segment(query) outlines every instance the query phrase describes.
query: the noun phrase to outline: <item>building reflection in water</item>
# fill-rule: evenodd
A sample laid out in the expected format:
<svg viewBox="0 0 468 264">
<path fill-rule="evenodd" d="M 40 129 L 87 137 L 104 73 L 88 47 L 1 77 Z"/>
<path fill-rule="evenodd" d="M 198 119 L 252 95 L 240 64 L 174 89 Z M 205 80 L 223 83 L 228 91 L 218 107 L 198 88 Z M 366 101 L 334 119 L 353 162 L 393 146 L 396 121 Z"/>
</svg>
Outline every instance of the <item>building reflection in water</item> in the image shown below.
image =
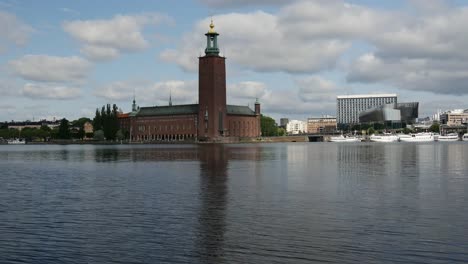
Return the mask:
<svg viewBox="0 0 468 264">
<path fill-rule="evenodd" d="M 227 205 L 227 196 L 228 190 L 227 185 L 228 171 L 227 173 L 228 161 L 228 146 L 220 144 L 199 145 L 200 175 L 200 210 L 198 222 L 199 228 L 196 234 L 197 238 L 196 246 L 200 259 L 200 263 L 223 263 L 223 251 L 224 235 L 226 231 L 225 217 Z"/>
</svg>

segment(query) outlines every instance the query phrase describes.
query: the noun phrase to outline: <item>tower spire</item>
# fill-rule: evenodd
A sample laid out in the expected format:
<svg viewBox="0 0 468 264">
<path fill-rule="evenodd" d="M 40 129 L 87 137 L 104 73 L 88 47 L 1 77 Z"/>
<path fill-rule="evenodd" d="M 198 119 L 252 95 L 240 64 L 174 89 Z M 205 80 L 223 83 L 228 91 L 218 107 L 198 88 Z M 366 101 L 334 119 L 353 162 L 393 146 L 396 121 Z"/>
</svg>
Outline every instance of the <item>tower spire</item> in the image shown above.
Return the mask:
<svg viewBox="0 0 468 264">
<path fill-rule="evenodd" d="M 219 35 L 215 30 L 214 28 L 215 26 L 212 19 L 211 18 L 211 22 L 209 26 L 210 27 L 209 31 L 205 34 L 207 37 L 207 46 L 205 50 L 205 54 L 208 56 L 219 56 L 219 50 L 217 42 L 217 36 Z"/>
<path fill-rule="evenodd" d="M 171 89 L 170 91 L 169 102 L 169 106 L 172 106 L 172 100 L 171 93 Z"/>
<path fill-rule="evenodd" d="M 132 112 L 136 112 L 137 110 L 136 102 L 135 97 L 135 88 L 133 91 L 133 99 L 132 108 Z"/>
</svg>

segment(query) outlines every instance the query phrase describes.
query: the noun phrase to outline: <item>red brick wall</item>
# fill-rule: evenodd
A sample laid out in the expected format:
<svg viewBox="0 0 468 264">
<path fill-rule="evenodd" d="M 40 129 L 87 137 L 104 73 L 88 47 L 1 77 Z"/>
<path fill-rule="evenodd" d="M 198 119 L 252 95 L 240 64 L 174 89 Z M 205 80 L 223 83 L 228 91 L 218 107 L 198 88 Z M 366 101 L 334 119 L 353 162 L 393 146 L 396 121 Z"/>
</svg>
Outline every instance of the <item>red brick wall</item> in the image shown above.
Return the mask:
<svg viewBox="0 0 468 264">
<path fill-rule="evenodd" d="M 228 136 L 235 137 L 257 137 L 261 135 L 260 124 L 260 115 L 254 116 L 248 116 L 228 115 L 227 131 Z"/>
<path fill-rule="evenodd" d="M 225 59 L 224 57 L 214 56 L 205 56 L 199 58 L 199 130 L 198 130 L 200 138 L 206 137 L 209 138 L 218 138 L 224 133 L 219 131 L 225 131 L 227 127 L 226 106 L 226 82 Z M 223 127 L 219 127 L 219 116 L 221 112 L 223 123 Z M 208 119 L 205 118 L 205 113 L 208 112 Z"/>
<path fill-rule="evenodd" d="M 157 116 L 135 117 L 131 117 L 131 141 L 149 141 L 170 140 L 174 140 L 195 139 L 196 135 L 196 127 L 197 115 L 171 115 L 167 116 Z"/>
</svg>

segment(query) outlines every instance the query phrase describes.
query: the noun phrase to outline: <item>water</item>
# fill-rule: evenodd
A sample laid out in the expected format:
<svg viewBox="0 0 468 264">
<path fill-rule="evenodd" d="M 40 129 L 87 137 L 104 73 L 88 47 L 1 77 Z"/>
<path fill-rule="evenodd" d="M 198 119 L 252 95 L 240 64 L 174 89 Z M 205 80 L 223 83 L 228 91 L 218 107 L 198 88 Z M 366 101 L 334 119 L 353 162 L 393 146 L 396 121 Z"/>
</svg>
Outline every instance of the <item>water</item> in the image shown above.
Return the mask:
<svg viewBox="0 0 468 264">
<path fill-rule="evenodd" d="M 435 143 L 427 144 L 359 144 L 313 143 L 224 145 L 90 146 L 0 146 L 0 263 L 468 263 L 468 143 Z"/>
</svg>

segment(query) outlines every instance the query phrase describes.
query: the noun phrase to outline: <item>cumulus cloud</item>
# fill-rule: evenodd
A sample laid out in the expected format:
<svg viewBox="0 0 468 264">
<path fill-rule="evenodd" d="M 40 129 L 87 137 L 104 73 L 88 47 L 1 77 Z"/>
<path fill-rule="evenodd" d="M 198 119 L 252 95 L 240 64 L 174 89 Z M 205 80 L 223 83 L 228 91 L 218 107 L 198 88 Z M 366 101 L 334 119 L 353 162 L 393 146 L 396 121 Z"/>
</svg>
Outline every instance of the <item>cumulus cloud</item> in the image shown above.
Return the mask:
<svg viewBox="0 0 468 264">
<path fill-rule="evenodd" d="M 396 30 L 384 32 L 370 40 L 374 43 L 377 51 L 362 55 L 350 65 L 347 79 L 352 82 L 376 83 L 381 82 L 387 83 L 404 89 L 430 92 L 443 94 L 445 93 L 457 95 L 468 94 L 468 61 L 468 52 L 465 48 L 468 44 L 468 38 L 464 35 L 466 25 L 468 21 L 468 8 L 452 8 L 442 12 L 426 14 L 415 19 L 408 20 L 404 26 Z"/>
<path fill-rule="evenodd" d="M 65 100 L 74 99 L 80 97 L 81 93 L 81 89 L 77 88 L 62 86 L 58 86 L 54 84 L 44 84 L 28 83 L 23 86 L 22 93 L 26 97 L 34 99 L 44 99 Z"/>
<path fill-rule="evenodd" d="M 305 102 L 313 102 L 317 103 L 324 102 L 330 102 L 335 100 L 338 89 L 334 83 L 330 81 L 317 76 L 310 76 L 302 78 L 295 80 L 295 85 L 299 88 L 298 93 L 301 100 Z"/>
<path fill-rule="evenodd" d="M 251 81 L 246 81 L 242 82 L 228 85 L 227 90 L 227 94 L 228 98 L 235 100 L 249 100 L 251 101 L 257 99 L 255 98 L 260 98 L 265 95 L 267 90 L 265 84 L 261 82 Z"/>
<path fill-rule="evenodd" d="M 13 96 L 15 96 L 19 94 L 19 91 L 17 83 L 12 80 L 8 78 L 1 78 L 0 76 L 0 97 Z"/>
<path fill-rule="evenodd" d="M 450 6 L 448 1 L 436 0 L 421 1 L 412 0 L 401 10 L 384 10 L 349 3 L 343 0 L 312 0 L 310 1 L 294 1 L 281 7 L 278 12 L 270 13 L 260 11 L 248 13 L 228 13 L 213 17 L 219 35 L 219 44 L 222 54 L 228 58 L 229 62 L 243 69 L 248 69 L 258 72 L 284 72 L 293 74 L 302 73 L 312 74 L 332 70 L 343 70 L 349 82 L 378 83 L 400 89 L 438 93 L 467 94 L 468 66 L 468 39 L 465 33 L 465 28 L 468 23 L 468 6 Z M 163 51 L 160 55 L 160 59 L 177 64 L 187 71 L 195 72 L 197 68 L 197 55 L 202 54 L 205 45 L 203 34 L 208 30 L 209 19 L 204 19 L 196 24 L 191 32 L 184 34 L 180 47 Z M 351 60 L 347 68 L 336 68 L 348 59 Z M 232 5 L 231 1 L 221 1 L 220 6 Z M 352 49 L 353 45 L 362 46 L 363 42 L 366 48 Z"/>
<path fill-rule="evenodd" d="M 252 13 L 232 13 L 213 17 L 217 31 L 221 34 L 219 38 L 219 44 L 222 54 L 243 67 L 262 72 L 268 72 L 280 71 L 294 73 L 314 72 L 333 67 L 342 53 L 350 46 L 350 42 L 339 39 L 317 39 L 303 42 L 304 37 L 293 36 L 294 29 L 287 29 L 280 25 L 278 16 L 260 11 Z M 205 44 L 204 35 L 210 22 L 208 18 L 197 23 L 193 32 L 183 35 L 182 45 L 176 50 L 165 50 L 160 55 L 161 59 L 168 62 L 174 62 L 181 66 L 186 71 L 197 71 L 197 62 L 196 57 L 201 53 Z"/>
<path fill-rule="evenodd" d="M 291 3 L 291 0 L 199 0 L 201 3 L 206 5 L 210 7 L 220 8 L 233 7 L 254 6 L 267 5 L 281 5 Z"/>
<path fill-rule="evenodd" d="M 309 116 L 326 114 L 330 115 L 335 113 L 336 103 L 336 93 L 342 91 L 333 82 L 314 75 L 294 79 L 294 86 L 287 89 L 271 89 L 261 82 L 249 81 L 232 84 L 228 86 L 228 104 L 251 105 L 252 107 L 257 97 L 261 104 L 262 112 L 268 115 L 278 116 L 281 115 L 296 115 Z"/>
<path fill-rule="evenodd" d="M 5 12 L 0 10 L 0 25 L 2 25 L 0 28 L 0 50 L 4 49 L 11 44 L 18 45 L 24 45 L 28 40 L 30 34 L 34 31 L 32 27 L 19 20 L 15 15 Z"/>
<path fill-rule="evenodd" d="M 77 56 L 67 57 L 61 57 L 45 55 L 26 55 L 16 60 L 10 61 L 9 65 L 15 74 L 26 80 L 45 82 L 78 82 L 82 81 L 86 78 L 88 73 L 91 68 L 91 64 L 86 60 Z"/>
<path fill-rule="evenodd" d="M 112 19 L 104 20 L 80 20 L 64 22 L 63 29 L 82 44 L 81 52 L 90 59 L 95 60 L 107 60 L 115 58 L 122 52 L 134 52 L 142 50 L 148 47 L 149 43 L 144 37 L 143 30 L 146 25 L 155 25 L 164 22 L 169 22 L 170 18 L 164 15 L 151 13 L 136 15 L 115 15 Z"/>
<path fill-rule="evenodd" d="M 134 92 L 138 104 L 142 106 L 167 105 L 169 102 L 170 95 L 174 104 L 194 104 L 198 99 L 198 81 L 191 81 L 169 80 L 170 81 L 155 82 L 157 83 L 146 81 L 119 81 L 101 86 L 95 89 L 94 94 L 99 97 L 103 98 L 110 101 L 125 101 L 130 102 L 133 98 Z"/>
</svg>

